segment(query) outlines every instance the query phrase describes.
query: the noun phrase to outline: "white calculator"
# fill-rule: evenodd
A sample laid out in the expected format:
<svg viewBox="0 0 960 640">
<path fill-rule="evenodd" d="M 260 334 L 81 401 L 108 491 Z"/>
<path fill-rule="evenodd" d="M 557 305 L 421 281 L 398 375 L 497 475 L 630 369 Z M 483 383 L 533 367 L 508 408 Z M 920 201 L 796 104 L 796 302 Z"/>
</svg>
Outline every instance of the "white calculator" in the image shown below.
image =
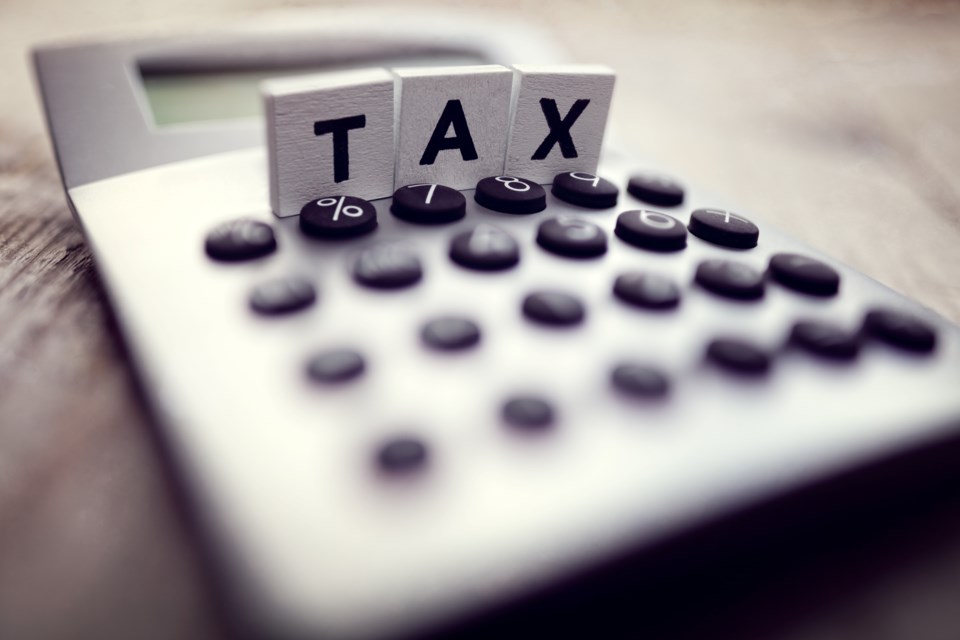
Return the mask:
<svg viewBox="0 0 960 640">
<path fill-rule="evenodd" d="M 394 197 L 368 202 L 344 193 L 319 194 L 302 216 L 273 216 L 257 83 L 263 78 L 350 67 L 554 62 L 553 49 L 524 32 L 408 15 L 382 24 L 330 20 L 314 25 L 39 48 L 35 55 L 37 75 L 68 199 L 86 235 L 213 568 L 217 589 L 234 630 L 249 636 L 380 639 L 472 634 L 481 637 L 610 630 L 589 612 L 610 583 L 630 582 L 663 545 L 749 509 L 778 504 L 812 486 L 829 496 L 833 482 L 897 458 L 908 479 L 930 470 L 924 455 L 956 440 L 960 423 L 960 332 L 942 318 L 763 223 L 763 217 L 711 196 L 608 142 L 596 172 L 562 172 L 546 185 L 514 175 L 490 176 L 470 190 L 431 184 L 400 187 Z M 884 485 L 867 482 L 859 495 L 872 501 Z"/>
</svg>

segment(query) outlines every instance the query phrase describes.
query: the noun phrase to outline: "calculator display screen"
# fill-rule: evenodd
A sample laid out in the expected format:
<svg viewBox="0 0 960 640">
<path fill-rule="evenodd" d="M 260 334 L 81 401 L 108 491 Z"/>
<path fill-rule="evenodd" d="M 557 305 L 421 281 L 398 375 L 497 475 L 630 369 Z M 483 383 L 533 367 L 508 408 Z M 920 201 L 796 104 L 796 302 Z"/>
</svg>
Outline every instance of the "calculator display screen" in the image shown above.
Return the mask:
<svg viewBox="0 0 960 640">
<path fill-rule="evenodd" d="M 486 61 L 475 54 L 450 53 L 442 55 L 428 55 L 401 56 L 381 59 L 367 59 L 353 63 L 342 63 L 281 69 L 171 72 L 140 69 L 143 88 L 155 125 L 161 127 L 181 124 L 254 118 L 262 115 L 262 104 L 258 86 L 261 81 L 270 78 L 326 72 L 366 67 L 446 66 L 482 64 Z"/>
</svg>

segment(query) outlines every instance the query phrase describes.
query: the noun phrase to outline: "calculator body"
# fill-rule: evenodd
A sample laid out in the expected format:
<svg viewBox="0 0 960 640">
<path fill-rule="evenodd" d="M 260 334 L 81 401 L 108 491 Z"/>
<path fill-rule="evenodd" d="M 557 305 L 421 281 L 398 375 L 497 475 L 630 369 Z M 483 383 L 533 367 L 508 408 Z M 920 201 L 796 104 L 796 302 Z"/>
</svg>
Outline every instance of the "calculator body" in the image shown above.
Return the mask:
<svg viewBox="0 0 960 640">
<path fill-rule="evenodd" d="M 472 23 L 399 18 L 386 31 L 353 20 L 292 36 L 285 32 L 239 32 L 214 41 L 198 36 L 41 49 L 36 54 L 38 76 L 69 201 L 85 233 L 216 575 L 216 584 L 238 629 L 264 637 L 394 638 L 431 634 L 508 607 L 627 554 L 647 549 L 723 516 L 910 449 L 953 439 L 960 417 L 960 334 L 952 324 L 743 212 L 761 228 L 757 247 L 736 251 L 691 237 L 683 252 L 648 252 L 622 242 L 612 234 L 618 212 L 654 208 L 623 190 L 632 172 L 648 167 L 634 156 L 606 150 L 597 173 L 622 188 L 617 207 L 590 211 L 549 196 L 546 212 L 523 216 L 488 211 L 467 195 L 466 218 L 447 225 L 415 226 L 391 215 L 389 198 L 375 202 L 380 226 L 373 235 L 342 242 L 319 242 L 300 233 L 297 218 L 277 219 L 270 213 L 266 156 L 260 126 L 249 120 L 211 124 L 153 122 L 136 69 L 178 73 L 207 68 L 287 68 L 345 62 L 341 48 L 323 49 L 338 37 L 352 48 L 351 62 L 408 56 L 457 56 L 489 62 L 551 62 L 556 54 L 545 43 Z M 826 362 L 786 346 L 788 328 L 799 318 L 825 318 L 854 330 L 874 306 L 908 311 L 936 330 L 937 348 L 920 356 L 868 340 L 853 363 Z M 692 284 L 697 265 L 707 259 L 732 257 L 762 271 L 774 253 L 798 252 L 829 263 L 842 276 L 839 296 L 808 297 L 771 283 L 759 302 L 728 301 Z M 449 260 L 450 237 L 479 223 L 496 225 L 518 241 L 522 258 L 514 268 L 494 274 L 464 270 Z M 272 225 L 280 249 L 263 259 L 233 265 L 214 262 L 203 252 L 204 239 L 213 226 L 243 216 Z M 396 292 L 359 287 L 350 268 L 360 251 L 379 243 L 398 243 L 416 254 L 423 265 L 423 281 Z M 609 234 L 609 250 L 597 260 L 570 259 L 546 252 L 534 242 L 539 224 L 558 214 L 588 219 Z M 617 274 L 636 267 L 661 273 L 681 284 L 680 307 L 662 312 L 639 311 L 614 298 L 610 287 Z M 319 297 L 313 307 L 285 317 L 261 317 L 248 307 L 250 289 L 264 280 L 293 273 L 313 280 Z M 745 335 L 776 355 L 773 370 L 758 379 L 729 374 L 703 359 L 710 338 Z M 588 318 L 574 329 L 537 326 L 523 317 L 519 301 L 536 289 L 575 291 L 585 303 Z M 669 397 L 652 402 L 625 398 L 610 386 L 610 368 L 626 357 L 654 363 L 674 380 Z M 376 444 L 395 435 L 414 434 L 430 444 L 430 466 L 412 477 L 385 478 L 371 462 Z M 303 367 L 313 350 L 344 345 L 364 352 L 369 369 L 356 383 L 324 386 L 307 379 Z M 467 353 L 441 353 L 425 348 L 418 334 L 425 320 L 446 314 L 467 314 L 483 328 L 481 344 Z M 502 400 L 519 391 L 555 398 L 557 421 L 548 432 L 518 432 L 503 424 Z M 688 187 L 683 205 L 663 210 L 685 222 L 697 206 L 737 207 Z"/>
</svg>

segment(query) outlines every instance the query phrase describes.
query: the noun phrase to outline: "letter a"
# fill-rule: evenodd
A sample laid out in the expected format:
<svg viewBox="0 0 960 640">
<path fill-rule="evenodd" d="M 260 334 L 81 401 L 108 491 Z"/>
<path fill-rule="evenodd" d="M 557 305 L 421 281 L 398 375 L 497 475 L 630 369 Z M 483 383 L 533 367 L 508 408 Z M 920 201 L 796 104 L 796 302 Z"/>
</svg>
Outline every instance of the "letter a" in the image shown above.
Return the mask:
<svg viewBox="0 0 960 640">
<path fill-rule="evenodd" d="M 464 161 L 478 160 L 478 156 L 465 116 L 460 100 L 453 99 L 447 102 L 431 137 L 420 160 L 419 165 L 431 165 L 435 163 L 438 153 L 442 150 L 459 149 L 461 156 Z M 447 132 L 452 125 L 454 136 L 445 138 Z"/>
</svg>

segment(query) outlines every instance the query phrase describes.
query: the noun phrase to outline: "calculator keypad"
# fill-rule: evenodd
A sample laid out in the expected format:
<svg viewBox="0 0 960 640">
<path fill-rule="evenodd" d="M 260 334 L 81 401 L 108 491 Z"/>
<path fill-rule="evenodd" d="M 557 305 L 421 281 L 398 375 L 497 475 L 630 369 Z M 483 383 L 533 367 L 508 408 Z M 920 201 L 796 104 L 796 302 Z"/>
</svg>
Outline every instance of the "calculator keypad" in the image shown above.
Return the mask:
<svg viewBox="0 0 960 640">
<path fill-rule="evenodd" d="M 583 172 L 573 172 L 559 173 L 553 180 L 551 191 L 554 196 L 566 202 L 583 207 L 595 209 L 603 209 L 616 206 L 618 199 L 619 189 L 614 183 L 599 176 Z"/>
<path fill-rule="evenodd" d="M 531 214 L 543 211 L 546 207 L 546 193 L 542 186 L 532 181 L 514 176 L 496 176 L 486 178 L 478 182 L 476 188 L 474 196 L 477 203 L 484 207 L 501 213 L 518 214 Z"/>
<path fill-rule="evenodd" d="M 407 249 L 396 245 L 383 245 L 367 248 L 354 260 L 353 273 L 357 282 L 365 286 L 377 289 L 395 289 L 407 287 L 417 283 L 422 277 L 422 268 L 420 260 L 414 253 Z"/>
<path fill-rule="evenodd" d="M 723 259 L 711 259 L 702 262 L 698 265 L 695 276 L 696 282 L 704 288 L 716 294 L 727 298 L 741 300 L 756 300 L 764 296 L 764 281 L 763 276 L 760 272 L 741 262 Z"/>
<path fill-rule="evenodd" d="M 516 241 L 510 234 L 495 226 L 484 223 L 454 236 L 451 242 L 449 254 L 454 262 L 466 268 L 483 271 L 497 271 L 511 268 L 520 261 L 520 249 Z"/>
<path fill-rule="evenodd" d="M 368 234 L 375 230 L 378 224 L 376 210 L 372 203 L 364 199 L 348 196 L 332 196 L 319 198 L 306 203 L 301 210 L 299 221 L 301 231 L 308 236 L 324 239 L 340 239 Z"/>
<path fill-rule="evenodd" d="M 238 219 L 220 224 L 210 231 L 206 237 L 205 246 L 206 253 L 212 258 L 219 261 L 232 262 L 256 259 L 273 253 L 277 248 L 277 243 L 272 228 L 263 222 L 247 219 Z"/>
<path fill-rule="evenodd" d="M 636 247 L 653 251 L 670 252 L 685 249 L 687 242 L 687 230 L 684 224 L 674 217 L 661 212 L 644 210 L 622 212 L 617 218 L 615 230 L 615 234 L 624 241 Z"/>
<path fill-rule="evenodd" d="M 673 309 L 680 303 L 681 295 L 678 285 L 670 278 L 657 274 L 638 271 L 633 271 L 619 275 L 614 282 L 613 291 L 618 298 L 632 305 L 648 309 Z"/>
<path fill-rule="evenodd" d="M 359 377 L 365 370 L 365 362 L 363 357 L 359 352 L 352 349 L 340 348 L 326 351 L 314 355 L 307 364 L 307 374 L 311 380 L 322 383 L 342 383 Z"/>
<path fill-rule="evenodd" d="M 793 290 L 812 295 L 826 297 L 835 295 L 839 291 L 840 277 L 836 270 L 820 261 L 794 253 L 779 253 L 772 256 L 769 265 L 769 272 L 772 278 L 781 284 Z"/>
<path fill-rule="evenodd" d="M 937 334 L 931 326 L 922 320 L 910 314 L 892 309 L 881 308 L 872 310 L 866 314 L 864 325 L 864 331 L 870 336 L 886 344 L 906 351 L 918 353 L 929 353 L 933 351 L 937 342 Z"/>
<path fill-rule="evenodd" d="M 747 249 L 755 247 L 758 243 L 759 233 L 758 227 L 752 222 L 740 215 L 729 211 L 714 209 L 698 209 L 692 212 L 688 228 L 691 233 L 710 243 L 730 248 Z"/>
<path fill-rule="evenodd" d="M 298 277 L 285 277 L 271 280 L 261 283 L 254 288 L 250 296 L 250 305 L 253 310 L 264 315 L 278 315 L 292 313 L 306 308 L 312 305 L 316 299 L 316 291 L 313 285 L 308 280 Z"/>
<path fill-rule="evenodd" d="M 707 353 L 707 358 L 725 370 L 734 373 L 748 375 L 760 375 L 766 373 L 771 367 L 771 355 L 761 347 L 745 339 L 731 338 L 717 338 L 708 344 Z"/>
<path fill-rule="evenodd" d="M 392 198 L 391 212 L 397 217 L 406 221 L 421 224 L 442 224 L 456 221 L 464 217 L 466 210 L 466 199 L 462 193 L 447 186 L 436 184 L 414 184 L 402 187 L 396 190 Z"/>
<path fill-rule="evenodd" d="M 424 325 L 421 331 L 421 338 L 426 345 L 437 350 L 450 351 L 467 349 L 479 344 L 481 333 L 479 326 L 468 318 L 456 316 L 448 316 L 431 320 Z"/>
<path fill-rule="evenodd" d="M 558 255 L 573 258 L 588 258 L 600 256 L 607 251 L 607 241 L 605 232 L 598 226 L 590 222 L 568 216 L 561 216 L 547 220 L 540 224 L 537 234 L 537 243 L 545 249 Z"/>
<path fill-rule="evenodd" d="M 553 326 L 572 326 L 580 323 L 584 320 L 586 313 L 583 303 L 576 297 L 567 293 L 556 291 L 542 291 L 529 294 L 523 301 L 522 309 L 525 316 L 536 323 Z"/>
<path fill-rule="evenodd" d="M 657 174 L 647 173 L 640 173 L 632 176 L 629 180 L 627 190 L 634 197 L 646 203 L 657 206 L 671 207 L 681 205 L 685 197 L 685 191 L 682 185 L 674 179 Z"/>
</svg>

